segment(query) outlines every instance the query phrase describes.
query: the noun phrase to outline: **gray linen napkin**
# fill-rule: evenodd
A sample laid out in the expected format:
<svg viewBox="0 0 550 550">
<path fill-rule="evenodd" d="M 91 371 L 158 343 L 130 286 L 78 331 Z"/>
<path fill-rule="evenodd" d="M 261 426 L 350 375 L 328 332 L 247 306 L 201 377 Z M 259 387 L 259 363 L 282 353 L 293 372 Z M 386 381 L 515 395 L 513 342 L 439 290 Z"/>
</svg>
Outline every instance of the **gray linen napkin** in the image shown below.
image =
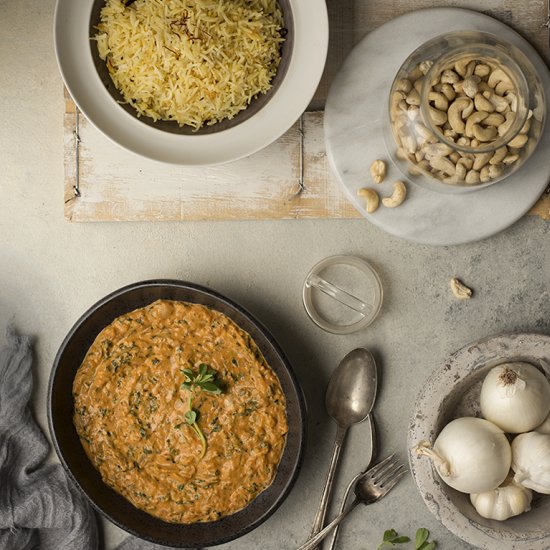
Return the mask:
<svg viewBox="0 0 550 550">
<path fill-rule="evenodd" d="M 82 495 L 73 487 L 59 464 L 44 464 L 49 451 L 49 445 L 43 433 L 33 419 L 29 404 L 32 388 L 32 353 L 29 338 L 18 336 L 13 328 L 8 328 L 6 347 L 0 351 L 0 550 L 42 549 L 47 550 L 94 550 L 99 545 L 96 520 L 90 507 Z"/>
</svg>

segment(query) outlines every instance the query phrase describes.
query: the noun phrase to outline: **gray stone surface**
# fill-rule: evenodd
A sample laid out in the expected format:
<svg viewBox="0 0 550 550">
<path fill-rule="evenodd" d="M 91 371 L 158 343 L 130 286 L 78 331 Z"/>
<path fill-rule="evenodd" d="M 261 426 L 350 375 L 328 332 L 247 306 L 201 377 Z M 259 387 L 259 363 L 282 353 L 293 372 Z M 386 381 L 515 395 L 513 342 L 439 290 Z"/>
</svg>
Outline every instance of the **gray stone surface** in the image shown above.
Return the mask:
<svg viewBox="0 0 550 550">
<path fill-rule="evenodd" d="M 375 407 L 383 455 L 395 450 L 406 460 L 406 432 L 415 398 L 425 379 L 455 350 L 480 337 L 508 331 L 537 331 L 550 333 L 550 223 L 528 216 L 493 238 L 466 245 L 436 248 L 398 240 L 363 220 L 150 224 L 69 224 L 63 220 L 62 114 L 63 110 L 62 86 L 53 55 L 51 23 L 54 1 L 0 0 L 0 111 L 3 115 L 0 131 L 0 332 L 3 336 L 5 323 L 13 319 L 20 331 L 36 337 L 37 377 L 34 399 L 38 421 L 46 430 L 46 386 L 55 351 L 72 324 L 89 305 L 113 289 L 136 280 L 159 277 L 181 278 L 210 286 L 243 304 L 272 330 L 292 361 L 307 396 L 310 415 L 310 438 L 304 466 L 294 490 L 278 512 L 264 525 L 238 541 L 219 548 L 277 550 L 294 548 L 306 538 L 314 515 L 332 448 L 335 426 L 323 410 L 323 393 L 332 369 L 347 352 L 358 345 L 371 348 L 380 366 L 380 393 Z M 356 254 L 368 260 L 379 271 L 386 299 L 377 321 L 363 332 L 347 336 L 325 334 L 308 319 L 301 304 L 301 285 L 309 268 L 324 256 L 343 253 Z M 411 535 L 418 526 L 428 527 L 444 550 L 471 548 L 441 526 L 426 508 L 410 477 L 405 480 L 380 504 L 357 510 L 342 530 L 340 549 L 372 550 L 388 527 Z M 351 430 L 336 494 L 363 465 L 365 424 Z M 472 300 L 457 302 L 450 293 L 449 278 L 459 276 L 476 291 Z M 105 525 L 106 548 L 112 548 L 125 536 L 117 528 Z"/>
</svg>

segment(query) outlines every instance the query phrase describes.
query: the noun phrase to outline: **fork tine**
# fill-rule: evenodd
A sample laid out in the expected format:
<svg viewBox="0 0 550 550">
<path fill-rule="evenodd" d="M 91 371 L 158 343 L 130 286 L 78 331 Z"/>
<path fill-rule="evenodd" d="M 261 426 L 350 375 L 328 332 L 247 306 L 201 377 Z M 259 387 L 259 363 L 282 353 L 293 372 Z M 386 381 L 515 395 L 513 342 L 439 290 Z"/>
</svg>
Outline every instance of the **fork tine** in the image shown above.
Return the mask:
<svg viewBox="0 0 550 550">
<path fill-rule="evenodd" d="M 392 470 L 398 463 L 398 458 L 394 455 L 391 456 L 391 461 L 387 462 L 383 467 L 374 472 L 371 471 L 371 475 L 372 479 L 376 482 L 388 472 Z"/>
<path fill-rule="evenodd" d="M 405 472 L 406 470 L 403 464 L 398 464 L 392 470 L 387 472 L 377 480 L 377 484 L 384 487 L 388 483 L 395 477 L 400 474 Z"/>
<path fill-rule="evenodd" d="M 386 495 L 398 482 L 400 479 L 407 471 L 406 469 L 403 469 L 391 480 L 383 487 L 382 486 L 382 491 L 383 491 L 379 498 Z"/>
<path fill-rule="evenodd" d="M 390 462 L 395 458 L 395 453 L 394 453 L 371 468 L 367 472 L 370 476 L 374 476 Z"/>
</svg>

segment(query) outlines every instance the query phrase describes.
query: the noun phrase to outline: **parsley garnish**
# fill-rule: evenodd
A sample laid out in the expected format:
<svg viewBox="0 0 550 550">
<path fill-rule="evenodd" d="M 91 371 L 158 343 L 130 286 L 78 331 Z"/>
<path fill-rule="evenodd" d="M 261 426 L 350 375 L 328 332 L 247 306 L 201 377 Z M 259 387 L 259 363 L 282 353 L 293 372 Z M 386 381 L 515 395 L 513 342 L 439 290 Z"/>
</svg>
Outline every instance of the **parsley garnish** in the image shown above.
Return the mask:
<svg viewBox="0 0 550 550">
<path fill-rule="evenodd" d="M 208 368 L 208 365 L 201 363 L 197 374 L 192 369 L 182 369 L 181 371 L 185 377 L 185 381 L 181 384 L 181 388 L 189 392 L 188 410 L 184 416 L 185 422 L 193 428 L 197 435 L 201 443 L 202 449 L 200 460 L 204 457 L 207 448 L 207 444 L 205 436 L 197 422 L 199 416 L 199 412 L 193 408 L 193 398 L 197 392 L 202 391 L 216 395 L 220 395 L 223 391 L 216 381 L 216 372 Z"/>
</svg>

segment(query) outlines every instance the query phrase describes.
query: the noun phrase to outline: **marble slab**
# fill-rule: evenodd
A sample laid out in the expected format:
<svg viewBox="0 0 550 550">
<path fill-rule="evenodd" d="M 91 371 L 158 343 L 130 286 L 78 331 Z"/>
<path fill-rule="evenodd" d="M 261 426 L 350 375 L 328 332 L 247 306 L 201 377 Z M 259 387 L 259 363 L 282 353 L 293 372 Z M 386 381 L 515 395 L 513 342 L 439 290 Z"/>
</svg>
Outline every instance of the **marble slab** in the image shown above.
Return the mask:
<svg viewBox="0 0 550 550">
<path fill-rule="evenodd" d="M 526 164 L 505 180 L 492 186 L 462 194 L 439 193 L 408 182 L 408 199 L 397 209 L 380 208 L 369 215 L 355 192 L 369 183 L 369 165 L 376 158 L 386 159 L 388 165 L 388 174 L 383 184 L 377 189 L 381 195 L 391 196 L 393 180 L 403 179 L 403 174 L 391 161 L 384 142 L 383 129 L 387 100 L 392 81 L 399 68 L 408 55 L 423 43 L 443 33 L 460 30 L 477 30 L 496 34 L 520 48 L 531 60 L 541 76 L 545 90 L 550 90 L 550 76 L 547 66 L 529 43 L 507 25 L 481 13 L 457 8 L 435 8 L 415 11 L 396 18 L 367 35 L 353 50 L 337 75 L 328 95 L 325 113 L 325 141 L 330 165 L 355 207 L 371 222 L 391 234 L 420 243 L 435 245 L 451 245 L 474 241 L 493 235 L 514 223 L 530 209 L 544 191 L 550 178 L 550 165 L 548 158 L 550 147 L 550 125 L 546 124 L 539 145 Z M 546 96 L 547 110 L 550 112 L 550 97 Z"/>
</svg>

